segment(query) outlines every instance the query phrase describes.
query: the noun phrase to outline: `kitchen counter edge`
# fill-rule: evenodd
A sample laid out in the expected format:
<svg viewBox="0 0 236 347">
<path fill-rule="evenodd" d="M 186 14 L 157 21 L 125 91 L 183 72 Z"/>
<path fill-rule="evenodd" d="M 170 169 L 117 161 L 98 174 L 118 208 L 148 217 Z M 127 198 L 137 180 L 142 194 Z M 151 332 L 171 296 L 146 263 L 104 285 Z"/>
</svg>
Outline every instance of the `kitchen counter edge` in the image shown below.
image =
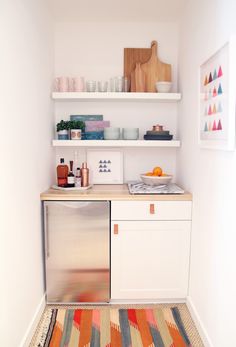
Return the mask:
<svg viewBox="0 0 236 347">
<path fill-rule="evenodd" d="M 192 201 L 192 193 L 186 192 L 183 194 L 169 194 L 167 195 L 163 194 L 155 195 L 151 194 L 143 195 L 135 195 L 129 193 L 127 185 L 95 185 L 91 188 L 87 190 L 83 191 L 68 191 L 56 190 L 51 188 L 40 194 L 40 199 L 43 201 L 49 200 L 53 201 L 68 200 L 66 201 L 89 200 L 102 200 L 121 201 L 123 200 L 140 201 Z"/>
</svg>

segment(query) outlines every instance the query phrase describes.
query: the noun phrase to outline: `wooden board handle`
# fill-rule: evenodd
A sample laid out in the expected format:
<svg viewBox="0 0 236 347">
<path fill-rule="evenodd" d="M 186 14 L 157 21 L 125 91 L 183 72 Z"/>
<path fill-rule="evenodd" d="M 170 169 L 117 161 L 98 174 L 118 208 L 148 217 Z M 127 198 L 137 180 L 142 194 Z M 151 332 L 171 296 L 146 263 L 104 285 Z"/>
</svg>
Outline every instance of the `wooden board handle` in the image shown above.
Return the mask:
<svg viewBox="0 0 236 347">
<path fill-rule="evenodd" d="M 152 41 L 151 44 L 152 55 L 156 56 L 157 58 L 157 41 Z"/>
</svg>

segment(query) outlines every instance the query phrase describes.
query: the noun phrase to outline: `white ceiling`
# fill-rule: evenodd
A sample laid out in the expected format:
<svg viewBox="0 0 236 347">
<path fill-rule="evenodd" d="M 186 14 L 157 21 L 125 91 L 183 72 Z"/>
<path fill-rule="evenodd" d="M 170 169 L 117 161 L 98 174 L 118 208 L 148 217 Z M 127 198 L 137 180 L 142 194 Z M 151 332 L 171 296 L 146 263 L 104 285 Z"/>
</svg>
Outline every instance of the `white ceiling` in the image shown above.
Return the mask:
<svg viewBox="0 0 236 347">
<path fill-rule="evenodd" d="M 178 20 L 181 14 L 183 7 L 187 0 L 115 0 L 49 0 L 52 13 L 56 21 L 96 21 L 100 22 L 103 21 L 107 22 L 116 21 L 123 22 L 132 21 L 136 22 L 157 21 L 169 21 Z"/>
</svg>

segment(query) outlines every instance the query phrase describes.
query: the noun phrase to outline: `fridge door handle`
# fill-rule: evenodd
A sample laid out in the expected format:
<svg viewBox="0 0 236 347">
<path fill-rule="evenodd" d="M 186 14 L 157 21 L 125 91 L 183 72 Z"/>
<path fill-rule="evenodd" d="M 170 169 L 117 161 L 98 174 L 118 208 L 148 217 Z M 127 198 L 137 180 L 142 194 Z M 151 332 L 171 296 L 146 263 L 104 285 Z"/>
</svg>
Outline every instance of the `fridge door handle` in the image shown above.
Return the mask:
<svg viewBox="0 0 236 347">
<path fill-rule="evenodd" d="M 44 225 L 45 241 L 45 250 L 46 256 L 48 259 L 50 255 L 49 240 L 48 223 L 48 207 L 46 204 L 44 207 Z"/>
</svg>

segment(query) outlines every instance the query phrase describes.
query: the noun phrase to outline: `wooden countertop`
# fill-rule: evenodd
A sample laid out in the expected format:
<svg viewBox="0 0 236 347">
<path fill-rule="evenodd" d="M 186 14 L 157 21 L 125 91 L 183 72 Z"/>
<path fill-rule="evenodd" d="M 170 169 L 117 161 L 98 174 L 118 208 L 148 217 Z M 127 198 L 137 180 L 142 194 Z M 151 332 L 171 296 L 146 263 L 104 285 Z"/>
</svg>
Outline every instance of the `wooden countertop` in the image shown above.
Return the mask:
<svg viewBox="0 0 236 347">
<path fill-rule="evenodd" d="M 51 188 L 44 192 L 40 196 L 41 200 L 116 200 L 147 201 L 151 200 L 156 201 L 192 201 L 192 195 L 186 191 L 184 194 L 180 194 L 160 195 L 133 195 L 129 193 L 127 185 L 123 184 L 124 185 L 95 185 L 91 188 L 85 191 L 66 191 L 56 190 Z"/>
</svg>

